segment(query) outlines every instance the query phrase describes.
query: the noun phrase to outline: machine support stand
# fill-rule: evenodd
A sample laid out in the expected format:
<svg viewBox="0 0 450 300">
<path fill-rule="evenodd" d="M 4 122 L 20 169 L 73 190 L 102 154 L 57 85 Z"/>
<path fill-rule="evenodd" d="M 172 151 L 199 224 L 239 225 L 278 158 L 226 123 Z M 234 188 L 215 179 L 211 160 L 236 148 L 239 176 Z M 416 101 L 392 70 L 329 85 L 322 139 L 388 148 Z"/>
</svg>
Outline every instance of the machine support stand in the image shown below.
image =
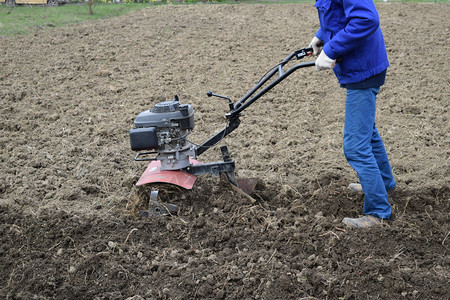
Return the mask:
<svg viewBox="0 0 450 300">
<path fill-rule="evenodd" d="M 222 155 L 224 162 L 232 162 L 234 163 L 229 153 L 227 146 L 223 146 L 219 149 L 221 149 Z M 226 172 L 225 173 L 225 174 L 229 182 L 235 186 L 238 187 L 238 185 L 235 174 L 234 170 Z"/>
</svg>

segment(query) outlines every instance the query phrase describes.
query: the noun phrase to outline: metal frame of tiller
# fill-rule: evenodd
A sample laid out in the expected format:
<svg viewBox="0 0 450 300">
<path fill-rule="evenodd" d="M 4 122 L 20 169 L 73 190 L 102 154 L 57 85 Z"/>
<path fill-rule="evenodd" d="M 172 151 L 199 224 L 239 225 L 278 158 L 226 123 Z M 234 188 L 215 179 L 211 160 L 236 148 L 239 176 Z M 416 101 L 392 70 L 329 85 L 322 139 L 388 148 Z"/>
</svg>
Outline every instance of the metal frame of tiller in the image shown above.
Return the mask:
<svg viewBox="0 0 450 300">
<path fill-rule="evenodd" d="M 312 54 L 313 48 L 303 48 L 293 52 L 289 55 L 280 63 L 268 71 L 256 85 L 253 89 L 252 89 L 235 104 L 231 99 L 225 96 L 217 95 L 210 91 L 207 94 L 208 97 L 214 96 L 228 100 L 230 111 L 226 115 L 227 123 L 226 127 L 221 130 L 200 145 L 195 145 L 194 150 L 195 154 L 194 158 L 196 158 L 210 148 L 216 145 L 225 137 L 239 127 L 241 113 L 252 104 L 285 79 L 298 69 L 314 66 L 314 61 L 298 64 L 293 66 L 286 71 L 282 68 L 289 62 L 302 59 Z M 254 188 L 255 183 L 250 183 L 254 186 L 247 189 L 246 184 L 249 188 L 249 183 L 244 180 L 240 180 L 239 184 L 235 177 L 235 164 L 230 155 L 226 146 L 221 146 L 223 161 L 207 163 L 192 163 L 188 166 L 178 170 L 192 175 L 211 174 L 218 176 L 222 173 L 226 175 L 229 182 L 247 192 Z M 153 161 L 157 159 L 153 158 L 141 158 L 141 156 L 159 153 L 154 151 L 150 152 L 143 152 L 136 154 L 135 161 Z M 278 77 L 263 88 L 262 87 L 278 73 Z M 177 101 L 178 96 L 174 95 Z"/>
</svg>

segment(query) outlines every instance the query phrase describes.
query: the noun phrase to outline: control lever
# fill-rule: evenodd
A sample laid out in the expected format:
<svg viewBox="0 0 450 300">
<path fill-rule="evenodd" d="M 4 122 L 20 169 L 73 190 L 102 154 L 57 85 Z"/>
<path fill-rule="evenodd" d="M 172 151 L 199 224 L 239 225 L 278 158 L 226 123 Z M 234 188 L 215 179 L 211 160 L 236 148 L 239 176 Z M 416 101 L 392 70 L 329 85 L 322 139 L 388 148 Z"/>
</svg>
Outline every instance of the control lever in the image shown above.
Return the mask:
<svg viewBox="0 0 450 300">
<path fill-rule="evenodd" d="M 225 96 L 220 95 L 216 94 L 215 95 L 212 91 L 208 91 L 207 94 L 208 98 L 209 97 L 213 96 L 221 98 L 226 99 L 228 100 L 229 104 L 230 111 L 233 111 L 234 109 L 234 105 L 231 99 Z"/>
</svg>

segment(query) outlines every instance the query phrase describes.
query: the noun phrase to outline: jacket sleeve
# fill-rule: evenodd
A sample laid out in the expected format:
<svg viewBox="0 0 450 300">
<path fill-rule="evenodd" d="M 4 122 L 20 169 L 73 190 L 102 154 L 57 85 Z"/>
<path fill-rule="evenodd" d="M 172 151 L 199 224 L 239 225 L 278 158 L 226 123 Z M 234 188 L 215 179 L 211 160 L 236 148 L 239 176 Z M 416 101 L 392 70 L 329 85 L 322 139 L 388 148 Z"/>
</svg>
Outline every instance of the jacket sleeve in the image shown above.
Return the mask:
<svg viewBox="0 0 450 300">
<path fill-rule="evenodd" d="M 335 59 L 356 48 L 363 43 L 365 39 L 374 33 L 378 28 L 380 23 L 378 13 L 374 5 L 373 0 L 338 0 L 341 4 L 343 8 L 347 22 L 344 28 L 338 31 L 324 47 L 323 50 L 331 59 Z"/>
<path fill-rule="evenodd" d="M 319 40 L 323 42 L 324 41 L 322 29 L 320 28 L 315 35 Z"/>
</svg>

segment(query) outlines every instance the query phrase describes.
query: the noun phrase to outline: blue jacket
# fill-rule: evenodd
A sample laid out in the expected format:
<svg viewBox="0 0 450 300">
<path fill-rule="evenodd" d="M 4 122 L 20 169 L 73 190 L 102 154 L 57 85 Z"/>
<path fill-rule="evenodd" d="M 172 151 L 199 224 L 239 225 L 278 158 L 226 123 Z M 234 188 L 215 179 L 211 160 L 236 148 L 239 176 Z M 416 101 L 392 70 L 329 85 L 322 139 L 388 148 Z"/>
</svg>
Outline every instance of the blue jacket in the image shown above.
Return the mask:
<svg viewBox="0 0 450 300">
<path fill-rule="evenodd" d="M 337 63 L 333 69 L 338 79 L 339 83 L 346 84 L 360 82 L 380 73 L 387 69 L 389 65 L 383 35 L 379 26 L 379 16 L 372 0 L 317 0 L 315 6 L 318 10 L 320 24 L 320 28 L 316 35 L 324 44 L 323 50 L 328 57 L 332 59 L 342 58 L 342 61 Z"/>
</svg>

